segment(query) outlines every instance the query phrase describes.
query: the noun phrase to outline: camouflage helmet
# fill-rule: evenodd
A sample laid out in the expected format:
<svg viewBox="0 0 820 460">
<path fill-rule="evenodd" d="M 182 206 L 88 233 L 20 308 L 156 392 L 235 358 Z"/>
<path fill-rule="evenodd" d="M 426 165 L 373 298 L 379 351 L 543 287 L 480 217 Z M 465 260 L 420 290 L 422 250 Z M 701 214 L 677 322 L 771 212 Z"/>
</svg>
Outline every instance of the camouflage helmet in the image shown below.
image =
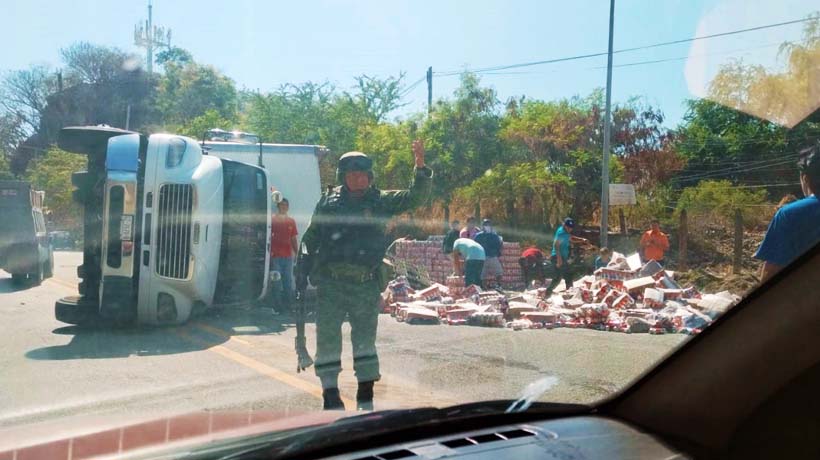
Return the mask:
<svg viewBox="0 0 820 460">
<path fill-rule="evenodd" d="M 350 171 L 358 171 L 367 172 L 371 183 L 373 182 L 372 160 L 365 154 L 361 152 L 348 152 L 340 157 L 336 173 L 336 180 L 339 185 L 344 185 L 344 175 Z"/>
</svg>

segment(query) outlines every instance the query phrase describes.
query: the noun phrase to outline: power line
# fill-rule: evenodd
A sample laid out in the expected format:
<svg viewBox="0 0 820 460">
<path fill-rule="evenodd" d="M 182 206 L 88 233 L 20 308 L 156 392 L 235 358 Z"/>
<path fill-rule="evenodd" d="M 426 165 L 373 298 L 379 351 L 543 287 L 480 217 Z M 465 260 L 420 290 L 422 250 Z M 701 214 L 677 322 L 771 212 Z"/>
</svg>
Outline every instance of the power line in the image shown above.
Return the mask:
<svg viewBox="0 0 820 460">
<path fill-rule="evenodd" d="M 769 43 L 769 44 L 723 51 L 719 51 L 686 56 L 633 62 L 615 65 L 612 66 L 615 68 L 621 68 L 661 63 L 685 60 L 695 60 L 717 55 L 724 55 L 773 47 L 782 45 L 779 43 Z M 483 75 L 496 75 L 500 76 L 521 75 L 535 75 L 544 74 L 543 72 L 523 71 L 512 71 L 508 72 L 500 71 L 489 71 L 480 73 Z M 607 66 L 597 66 L 593 67 L 588 67 L 580 70 L 598 70 L 605 69 Z M 554 73 L 558 70 L 554 70 L 548 73 Z"/>
<path fill-rule="evenodd" d="M 732 174 L 738 174 L 764 169 L 769 169 L 775 166 L 794 163 L 792 162 L 795 160 L 790 159 L 777 162 L 754 166 L 743 167 L 725 168 L 703 173 L 698 173 L 676 178 L 679 180 L 689 180 L 706 178 L 711 177 L 717 177 Z"/>
<path fill-rule="evenodd" d="M 690 38 L 657 43 L 635 47 L 616 50 L 612 54 L 617 54 L 685 43 L 701 40 L 728 36 L 755 31 L 801 23 L 818 19 L 812 17 L 770 24 L 754 27 L 700 36 Z M 438 72 L 434 73 L 439 76 L 448 76 L 459 75 L 467 71 L 474 73 L 480 73 L 497 71 L 570 61 L 606 56 L 608 52 L 593 53 L 536 61 L 506 65 L 492 66 L 470 70 L 466 69 Z"/>
<path fill-rule="evenodd" d="M 746 145 L 769 142 L 776 139 L 762 135 L 758 137 L 747 136 L 742 139 L 744 140 L 723 140 L 720 136 L 716 136 L 718 139 L 705 139 L 701 141 L 690 139 L 684 139 L 678 142 L 697 145 L 711 146 L 736 145 Z M 810 135 L 803 138 L 792 140 L 784 140 L 784 142 L 809 142 L 813 140 L 820 139 L 820 134 L 815 135 Z"/>
<path fill-rule="evenodd" d="M 688 180 L 732 174 L 737 174 L 762 169 L 768 168 L 770 169 L 775 166 L 779 166 L 793 163 L 794 159 L 785 159 L 771 160 L 764 164 L 744 166 L 738 166 L 716 169 L 700 173 L 696 173 L 683 176 L 676 178 L 679 180 Z"/>
<path fill-rule="evenodd" d="M 765 169 L 784 164 L 792 163 L 794 160 L 790 159 L 779 162 L 759 166 L 742 168 L 728 168 L 724 170 L 719 170 L 708 173 L 690 175 L 690 176 L 677 177 L 675 180 L 682 181 L 687 181 L 724 176 L 731 174 L 736 174 Z"/>
<path fill-rule="evenodd" d="M 425 81 L 426 77 L 426 75 L 415 81 L 409 85 L 399 94 L 399 98 L 402 98 L 408 94 L 413 90 L 420 84 Z"/>
<path fill-rule="evenodd" d="M 713 187 L 715 188 L 721 189 L 744 188 L 762 188 L 781 187 L 785 187 L 798 186 L 801 184 L 798 182 L 794 183 L 776 183 L 770 184 L 748 185 L 740 185 L 718 186 Z"/>
<path fill-rule="evenodd" d="M 781 45 L 779 43 L 772 44 L 769 44 L 726 51 L 708 53 L 704 53 L 696 55 L 661 59 L 640 61 L 615 65 L 613 67 L 619 68 L 630 67 L 654 64 L 678 61 L 698 59 L 716 55 L 723 55 L 755 50 L 759 49 L 768 48 Z M 589 70 L 598 70 L 606 68 L 605 66 L 590 67 Z"/>
</svg>

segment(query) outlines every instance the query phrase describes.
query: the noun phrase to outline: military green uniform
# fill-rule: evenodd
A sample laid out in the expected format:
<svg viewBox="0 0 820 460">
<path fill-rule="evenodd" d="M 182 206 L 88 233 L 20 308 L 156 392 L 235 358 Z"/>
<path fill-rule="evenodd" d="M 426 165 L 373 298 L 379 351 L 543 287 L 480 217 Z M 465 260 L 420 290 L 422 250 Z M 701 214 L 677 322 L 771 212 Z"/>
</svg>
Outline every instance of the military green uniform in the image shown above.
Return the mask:
<svg viewBox="0 0 820 460">
<path fill-rule="evenodd" d="M 371 186 L 360 199 L 351 197 L 346 187 L 340 186 L 323 195 L 318 204 L 303 239 L 309 253 L 314 255 L 310 279 L 318 288 L 316 327 L 317 334 L 315 370 L 325 389 L 333 386 L 341 370 L 342 325 L 346 316 L 350 322 L 355 374 L 359 383 L 379 380 L 379 364 L 375 343 L 378 320 L 378 301 L 387 280 L 381 279 L 381 265 L 387 246 L 386 225 L 391 217 L 411 210 L 425 202 L 431 189 L 432 171 L 426 167 L 414 170 L 414 179 L 408 191 L 381 191 Z"/>
</svg>

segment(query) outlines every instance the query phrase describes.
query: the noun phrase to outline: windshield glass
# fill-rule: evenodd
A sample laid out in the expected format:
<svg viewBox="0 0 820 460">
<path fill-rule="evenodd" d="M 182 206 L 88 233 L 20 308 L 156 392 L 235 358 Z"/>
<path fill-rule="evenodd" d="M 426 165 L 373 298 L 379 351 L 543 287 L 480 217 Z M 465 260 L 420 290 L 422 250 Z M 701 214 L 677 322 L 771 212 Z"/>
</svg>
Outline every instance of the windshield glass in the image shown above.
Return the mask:
<svg viewBox="0 0 820 460">
<path fill-rule="evenodd" d="M 0 429 L 93 415 L 156 416 L 200 411 L 317 412 L 324 409 L 377 410 L 516 399 L 536 381 L 537 401 L 592 404 L 616 394 L 813 246 L 820 237 L 820 114 L 820 17 L 816 0 L 765 0 L 750 6 L 741 0 L 648 1 L 566 2 L 519 0 L 480 2 L 343 1 L 199 3 L 161 0 L 121 3 L 93 0 L 61 4 L 18 2 L 0 33 L 5 46 L 0 62 L 0 180 L 25 180 L 44 193 L 45 231 L 65 234 L 28 255 L 18 273 L 0 272 L 0 305 L 0 320 L 10 332 L 0 337 Z M 118 201 L 132 207 L 103 221 L 105 142 L 124 134 L 120 129 L 145 134 L 136 188 L 119 191 Z M 96 125 L 86 144 L 69 141 L 62 128 Z M 102 248 L 117 256 L 116 266 L 104 266 Z M 186 139 L 168 144 L 168 134 Z"/>
<path fill-rule="evenodd" d="M 221 248 L 218 277 L 216 283 L 215 302 L 222 304 L 247 303 L 255 301 L 264 291 L 266 275 L 265 270 L 265 262 L 267 254 L 267 189 L 262 171 L 255 167 L 242 163 L 225 160 L 223 164 L 223 207 Z"/>
</svg>

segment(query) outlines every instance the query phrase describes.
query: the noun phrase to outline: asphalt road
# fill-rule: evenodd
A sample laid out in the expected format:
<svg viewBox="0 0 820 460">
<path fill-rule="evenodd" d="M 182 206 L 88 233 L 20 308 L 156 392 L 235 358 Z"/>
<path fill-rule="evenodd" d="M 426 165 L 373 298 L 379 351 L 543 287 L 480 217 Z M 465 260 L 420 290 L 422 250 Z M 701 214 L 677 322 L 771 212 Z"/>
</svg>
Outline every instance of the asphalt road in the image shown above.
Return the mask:
<svg viewBox="0 0 820 460">
<path fill-rule="evenodd" d="M 322 392 L 312 371 L 296 374 L 293 347 L 295 332 L 288 318 L 274 316 L 267 310 L 237 310 L 208 315 L 182 327 L 120 330 L 89 330 L 63 324 L 53 317 L 53 302 L 61 296 L 76 294 L 76 267 L 81 261 L 81 253 L 59 252 L 55 254 L 55 276 L 40 286 L 17 290 L 6 273 L 0 272 L 0 384 L 0 428 L 78 415 L 165 414 L 205 410 L 240 410 L 244 409 L 288 411 L 320 410 Z M 378 342 L 383 377 L 376 388 L 376 409 L 437 405 L 441 406 L 479 400 L 516 398 L 529 383 L 549 376 L 555 385 L 540 399 L 559 402 L 592 402 L 621 389 L 687 338 L 681 335 L 624 334 L 565 329 L 516 331 L 492 328 L 407 325 L 382 314 Z M 356 386 L 352 371 L 349 338 L 346 334 L 340 390 L 351 408 Z M 315 351 L 313 324 L 308 324 L 309 349 Z"/>
</svg>

